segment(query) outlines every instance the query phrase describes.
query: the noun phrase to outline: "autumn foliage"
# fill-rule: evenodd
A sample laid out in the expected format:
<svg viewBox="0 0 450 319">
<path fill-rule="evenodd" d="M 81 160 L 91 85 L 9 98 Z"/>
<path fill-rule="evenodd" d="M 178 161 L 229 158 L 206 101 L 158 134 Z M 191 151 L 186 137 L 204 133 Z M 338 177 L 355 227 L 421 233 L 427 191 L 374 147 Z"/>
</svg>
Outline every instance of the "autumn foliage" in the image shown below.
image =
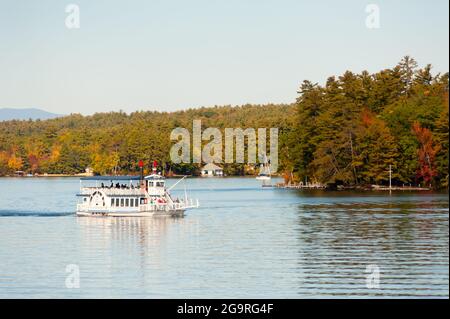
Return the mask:
<svg viewBox="0 0 450 319">
<path fill-rule="evenodd" d="M 417 178 L 422 180 L 427 184 L 431 184 L 435 176 L 437 176 L 437 170 L 435 160 L 436 156 L 440 149 L 440 145 L 434 145 L 432 133 L 429 129 L 421 127 L 420 123 L 416 121 L 412 126 L 412 131 L 415 135 L 419 143 L 418 155 L 419 165 L 417 172 Z"/>
<path fill-rule="evenodd" d="M 135 173 L 139 171 L 138 162 L 144 160 L 145 169 L 149 169 L 153 160 L 158 160 L 160 168 L 169 174 L 199 174 L 199 165 L 190 163 L 175 164 L 170 161 L 170 149 L 174 142 L 170 140 L 170 132 L 179 126 L 191 130 L 193 119 L 201 120 L 203 127 L 232 128 L 266 128 L 277 127 L 279 131 L 279 170 L 287 181 L 305 181 L 349 185 L 388 184 L 390 167 L 392 167 L 392 184 L 431 184 L 435 187 L 448 187 L 448 74 L 432 74 L 431 64 L 419 69 L 413 58 L 405 57 L 396 66 L 371 74 L 365 70 L 359 74 L 348 71 L 339 76 L 331 76 L 321 85 L 306 80 L 301 84 L 295 104 L 282 104 L 204 107 L 173 112 L 135 112 L 128 114 L 121 112 L 98 113 L 88 117 L 76 114 L 45 121 L 10 121 L 0 122 L 0 175 L 10 175 L 19 170 L 32 173 L 78 174 L 90 166 L 97 174 L 120 174 Z M 243 163 L 223 164 L 226 175 L 251 174 L 258 170 L 246 168 Z"/>
</svg>

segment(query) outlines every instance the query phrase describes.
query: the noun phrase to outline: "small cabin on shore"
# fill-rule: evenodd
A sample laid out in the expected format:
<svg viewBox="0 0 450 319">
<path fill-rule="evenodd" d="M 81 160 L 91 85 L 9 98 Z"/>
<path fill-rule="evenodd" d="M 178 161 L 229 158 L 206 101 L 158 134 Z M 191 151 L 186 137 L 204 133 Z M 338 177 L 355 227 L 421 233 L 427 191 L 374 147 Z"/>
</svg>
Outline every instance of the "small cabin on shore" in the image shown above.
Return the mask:
<svg viewBox="0 0 450 319">
<path fill-rule="evenodd" d="M 223 176 L 223 169 L 219 166 L 213 163 L 209 163 L 207 164 L 201 168 L 201 176 L 208 177 L 219 176 Z"/>
<path fill-rule="evenodd" d="M 85 172 L 85 174 L 83 175 L 88 176 L 94 176 L 94 170 L 90 167 L 86 167 Z"/>
<path fill-rule="evenodd" d="M 14 176 L 25 176 L 25 172 L 20 170 L 14 172 Z"/>
</svg>

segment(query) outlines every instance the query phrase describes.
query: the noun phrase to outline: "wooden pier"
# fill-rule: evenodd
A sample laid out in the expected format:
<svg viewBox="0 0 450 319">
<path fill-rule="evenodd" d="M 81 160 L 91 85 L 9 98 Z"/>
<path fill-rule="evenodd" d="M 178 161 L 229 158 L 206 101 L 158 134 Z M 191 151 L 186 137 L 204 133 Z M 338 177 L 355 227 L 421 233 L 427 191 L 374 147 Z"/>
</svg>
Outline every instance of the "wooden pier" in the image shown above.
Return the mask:
<svg viewBox="0 0 450 319">
<path fill-rule="evenodd" d="M 373 185 L 370 189 L 374 191 L 429 191 L 432 189 L 428 187 L 406 186 L 381 186 Z"/>
<path fill-rule="evenodd" d="M 299 183 L 291 183 L 287 184 L 283 183 L 278 183 L 274 186 L 271 187 L 273 187 L 285 189 L 324 189 L 327 187 L 326 186 L 321 184 L 315 183 L 305 183 L 307 184 Z"/>
<path fill-rule="evenodd" d="M 338 191 L 350 190 L 371 191 L 429 191 L 433 189 L 429 187 L 409 186 L 391 186 L 373 185 L 368 186 L 363 186 L 345 187 L 337 188 Z M 278 183 L 274 185 L 270 184 L 263 184 L 262 187 L 274 188 L 285 189 L 298 189 L 311 190 L 316 189 L 316 190 L 320 189 L 322 190 L 327 189 L 327 185 L 317 184 L 304 184 L 292 183 L 288 184 L 282 183 Z"/>
</svg>

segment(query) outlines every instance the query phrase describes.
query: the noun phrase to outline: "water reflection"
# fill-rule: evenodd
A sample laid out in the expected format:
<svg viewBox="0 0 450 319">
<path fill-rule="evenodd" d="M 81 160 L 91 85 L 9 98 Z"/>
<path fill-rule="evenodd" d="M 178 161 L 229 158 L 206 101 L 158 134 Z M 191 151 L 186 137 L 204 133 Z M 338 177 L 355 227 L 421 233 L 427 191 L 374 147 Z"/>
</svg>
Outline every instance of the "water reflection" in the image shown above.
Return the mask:
<svg viewBox="0 0 450 319">
<path fill-rule="evenodd" d="M 111 279 L 110 285 L 114 284 L 111 280 L 120 273 L 122 277 L 126 271 L 132 277 L 137 287 L 149 287 L 153 285 L 155 273 L 164 269 L 167 265 L 167 253 L 173 246 L 172 240 L 180 240 L 196 231 L 195 225 L 183 218 L 158 216 L 160 217 L 135 217 L 121 218 L 113 217 L 77 217 L 77 223 L 79 227 L 82 250 L 85 255 L 81 259 L 86 261 L 88 271 L 92 272 L 91 266 L 92 260 L 97 261 L 99 265 L 108 265 L 103 270 L 103 275 Z"/>
<path fill-rule="evenodd" d="M 448 203 L 442 201 L 414 203 L 377 202 L 373 199 L 362 198 L 359 203 L 354 201 L 350 204 L 336 203 L 317 203 L 300 205 L 298 210 L 299 238 L 300 272 L 299 293 L 303 296 L 374 296 L 379 297 L 400 296 L 448 296 Z M 372 263 L 381 267 L 381 289 L 367 289 L 365 268 Z"/>
<path fill-rule="evenodd" d="M 166 231 L 168 223 L 177 222 L 179 219 L 168 217 L 152 217 L 148 218 L 134 217 L 96 217 L 92 218 L 84 217 L 78 217 L 77 222 L 83 234 L 83 239 L 89 241 L 94 238 L 98 239 L 99 232 L 103 235 L 102 240 L 103 244 L 107 244 L 114 240 L 121 241 L 126 240 L 127 242 L 134 241 L 138 242 L 141 246 L 147 244 L 159 244 Z"/>
</svg>

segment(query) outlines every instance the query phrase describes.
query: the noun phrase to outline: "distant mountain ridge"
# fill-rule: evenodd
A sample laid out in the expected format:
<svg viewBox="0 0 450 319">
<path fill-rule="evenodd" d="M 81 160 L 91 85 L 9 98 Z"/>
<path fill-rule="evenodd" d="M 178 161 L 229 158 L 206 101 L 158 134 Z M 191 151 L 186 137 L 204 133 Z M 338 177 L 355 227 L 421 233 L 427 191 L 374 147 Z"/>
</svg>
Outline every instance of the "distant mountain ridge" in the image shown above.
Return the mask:
<svg viewBox="0 0 450 319">
<path fill-rule="evenodd" d="M 0 121 L 17 120 L 28 120 L 30 119 L 35 120 L 39 119 L 43 120 L 55 118 L 63 116 L 64 115 L 52 113 L 40 109 L 34 108 L 0 108 Z"/>
</svg>

